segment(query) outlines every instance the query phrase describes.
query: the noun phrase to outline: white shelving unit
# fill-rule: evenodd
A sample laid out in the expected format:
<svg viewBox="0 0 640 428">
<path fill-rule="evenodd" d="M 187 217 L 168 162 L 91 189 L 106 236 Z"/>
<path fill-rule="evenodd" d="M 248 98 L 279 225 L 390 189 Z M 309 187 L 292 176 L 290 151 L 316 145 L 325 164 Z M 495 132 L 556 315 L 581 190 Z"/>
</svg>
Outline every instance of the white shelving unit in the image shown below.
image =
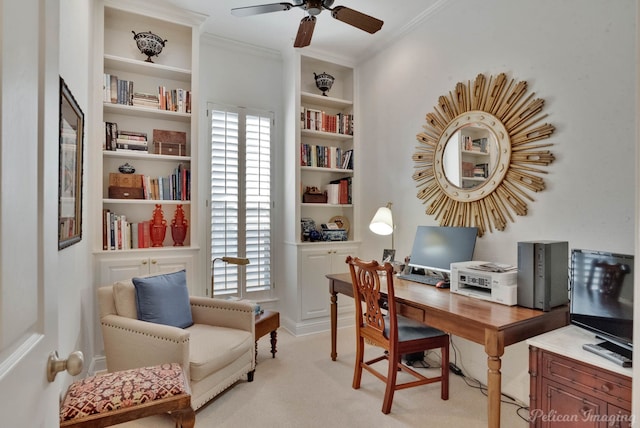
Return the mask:
<svg viewBox="0 0 640 428">
<path fill-rule="evenodd" d="M 296 52 L 288 61 L 287 71 L 296 83 L 287 95 L 285 125 L 285 256 L 289 263 L 285 273 L 284 290 L 279 291 L 283 301 L 281 315 L 283 325 L 296 334 L 304 334 L 325 329 L 329 327 L 330 302 L 326 274 L 349 271 L 344 259 L 349 255 L 357 255 L 359 247 L 358 236 L 358 130 L 356 110 L 354 65 Z M 319 232 L 322 224 L 336 217 L 346 219 L 349 227 L 346 241 L 310 241 L 303 234 L 301 221 L 308 218 L 313 219 Z M 338 181 L 343 179 L 350 180 L 349 198 L 343 203 L 319 203 L 305 202 L 303 195 L 308 187 L 315 187 L 324 192 L 331 181 Z M 341 162 L 330 161 L 328 166 L 309 165 L 303 156 L 305 146 L 334 147 L 342 152 L 352 150 L 352 167 L 344 168 Z M 307 122 L 307 111 L 319 111 L 331 116 L 350 115 L 352 133 L 329 132 L 315 129 Z M 314 73 L 329 73 L 336 79 L 325 97 L 316 86 Z M 339 314 L 352 321 L 353 303 L 346 299 L 339 303 Z"/>
<path fill-rule="evenodd" d="M 205 17 L 163 7 L 148 12 L 138 1 L 104 0 L 97 9 L 95 25 L 96 57 L 94 104 L 98 113 L 92 126 L 95 140 L 90 149 L 95 152 L 96 170 L 91 172 L 102 178 L 96 190 L 92 213 L 96 230 L 93 241 L 97 259 L 96 272 L 98 285 L 108 284 L 116 280 L 137 275 L 176 270 L 182 268 L 187 269 L 190 291 L 194 294 L 203 294 L 206 284 L 201 278 L 199 258 L 200 239 L 198 228 L 197 203 L 198 185 L 197 181 L 198 135 L 198 62 L 200 27 Z M 119 173 L 118 167 L 127 163 L 135 168 L 135 173 L 155 178 L 170 176 L 178 166 L 190 171 L 190 198 L 184 200 L 150 199 L 115 199 L 109 197 L 109 173 Z M 138 223 L 151 220 L 156 204 L 160 204 L 167 224 L 165 238 L 162 247 L 114 249 L 104 247 L 102 221 L 104 209 L 125 216 L 129 223 Z M 164 86 L 167 90 L 180 89 L 191 91 L 191 112 L 181 112 L 114 103 L 104 99 L 104 74 L 114 75 L 119 79 L 133 82 L 133 91 L 157 95 L 159 86 Z M 119 131 L 145 132 L 149 148 L 148 152 L 136 152 L 104 150 L 105 122 L 115 122 Z M 179 156 L 154 154 L 153 129 L 184 132 L 187 136 L 186 156 Z M 150 31 L 166 40 L 165 46 L 160 54 L 147 63 L 145 55 L 138 50 L 133 33 Z M 179 205 L 184 211 L 188 226 L 187 234 L 183 246 L 174 246 L 171 230 L 171 222 Z"/>
</svg>

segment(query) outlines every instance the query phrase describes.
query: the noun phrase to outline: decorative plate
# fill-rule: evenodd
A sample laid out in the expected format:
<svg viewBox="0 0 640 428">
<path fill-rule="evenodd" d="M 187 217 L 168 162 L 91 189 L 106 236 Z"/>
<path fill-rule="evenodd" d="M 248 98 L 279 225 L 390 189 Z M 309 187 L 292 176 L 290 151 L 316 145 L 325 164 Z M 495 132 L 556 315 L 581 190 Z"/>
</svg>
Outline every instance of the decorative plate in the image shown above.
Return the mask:
<svg viewBox="0 0 640 428">
<path fill-rule="evenodd" d="M 331 223 L 336 223 L 340 228 L 345 230 L 348 234 L 350 228 L 350 224 L 348 219 L 346 217 L 342 216 L 334 216 L 328 221 Z"/>
</svg>

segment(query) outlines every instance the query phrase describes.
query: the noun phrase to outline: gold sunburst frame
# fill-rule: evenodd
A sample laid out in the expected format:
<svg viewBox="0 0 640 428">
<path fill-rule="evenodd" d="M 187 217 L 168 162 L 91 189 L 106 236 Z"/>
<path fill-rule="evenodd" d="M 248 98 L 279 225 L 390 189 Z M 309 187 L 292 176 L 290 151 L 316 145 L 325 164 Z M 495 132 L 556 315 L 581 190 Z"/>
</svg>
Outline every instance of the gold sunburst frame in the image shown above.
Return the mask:
<svg viewBox="0 0 640 428">
<path fill-rule="evenodd" d="M 534 99 L 534 93 L 526 95 L 527 83 L 523 81 L 507 80 L 506 74 L 502 73 L 494 77 L 478 74 L 474 82 L 457 83 L 454 92 L 440 97 L 432 113 L 427 113 L 423 132 L 417 135 L 418 145 L 414 154 L 415 170 L 413 177 L 419 189 L 417 197 L 427 204 L 426 215 L 435 215 L 441 226 L 474 226 L 478 228 L 478 235 L 482 236 L 486 230 L 504 230 L 508 220 L 515 222 L 512 213 L 523 216 L 527 214 L 527 200 L 535 201 L 526 191 L 538 192 L 545 188 L 544 180 L 538 175 L 548 173 L 540 167 L 546 167 L 555 159 L 552 152 L 543 149 L 553 144 L 539 142 L 550 137 L 555 128 L 547 123 L 537 124 L 548 115 L 541 113 L 544 103 L 542 99 Z M 444 149 L 449 139 L 458 129 L 475 124 L 490 129 L 497 143 L 497 154 L 492 172 L 483 184 L 469 190 L 454 185 L 447 179 L 443 166 Z"/>
</svg>

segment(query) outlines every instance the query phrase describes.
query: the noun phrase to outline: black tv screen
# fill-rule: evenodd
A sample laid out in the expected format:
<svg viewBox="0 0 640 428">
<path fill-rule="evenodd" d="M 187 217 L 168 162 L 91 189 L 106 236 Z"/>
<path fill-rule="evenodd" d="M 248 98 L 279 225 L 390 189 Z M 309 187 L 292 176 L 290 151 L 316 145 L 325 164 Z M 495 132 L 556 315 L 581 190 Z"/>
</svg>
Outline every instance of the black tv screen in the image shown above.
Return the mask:
<svg viewBox="0 0 640 428">
<path fill-rule="evenodd" d="M 472 260 L 473 255 L 476 242 L 477 232 L 477 227 L 452 227 L 430 226 L 418 226 L 414 240 L 409 265 L 415 268 L 418 268 L 450 274 L 450 263 L 468 261 Z"/>
<path fill-rule="evenodd" d="M 632 351 L 633 324 L 633 297 L 634 259 L 632 255 L 617 254 L 608 252 L 578 249 L 572 249 L 571 258 L 570 284 L 571 290 L 570 317 L 571 323 L 594 332 L 598 337 L 623 348 L 628 351 Z"/>
</svg>

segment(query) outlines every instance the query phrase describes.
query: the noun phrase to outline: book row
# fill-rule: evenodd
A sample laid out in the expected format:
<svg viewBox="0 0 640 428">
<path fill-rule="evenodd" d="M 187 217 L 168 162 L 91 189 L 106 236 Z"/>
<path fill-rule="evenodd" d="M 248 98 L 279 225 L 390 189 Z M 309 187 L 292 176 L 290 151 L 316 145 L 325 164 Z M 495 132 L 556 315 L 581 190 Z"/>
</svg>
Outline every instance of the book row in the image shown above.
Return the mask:
<svg viewBox="0 0 640 428">
<path fill-rule="evenodd" d="M 129 222 L 124 214 L 117 214 L 105 209 L 103 212 L 103 250 L 126 250 L 152 247 L 150 228 L 152 222 L 151 220 L 139 222 Z"/>
<path fill-rule="evenodd" d="M 124 151 L 150 153 L 151 151 L 147 135 L 145 132 L 119 130 L 116 122 L 104 122 L 105 128 L 105 137 L 103 143 L 103 150 L 114 151 Z M 178 156 L 186 156 L 186 145 L 187 136 L 186 132 L 169 130 L 153 129 L 153 153 Z"/>
<path fill-rule="evenodd" d="M 120 79 L 115 75 L 104 73 L 103 88 L 103 102 L 108 103 L 127 105 L 186 113 L 191 113 L 191 91 L 182 88 L 172 89 L 168 89 L 164 86 L 158 86 L 157 93 L 152 93 L 136 92 L 134 89 L 134 82 L 129 80 Z"/>
<path fill-rule="evenodd" d="M 329 114 L 324 111 L 310 108 L 302 107 L 301 118 L 301 123 L 302 129 L 349 135 L 353 135 L 353 115 L 343 113 Z"/>
<path fill-rule="evenodd" d="M 352 204 L 352 177 L 347 177 L 339 179 L 330 181 L 330 183 L 327 187 L 328 197 L 328 203 L 333 204 Z"/>
<path fill-rule="evenodd" d="M 353 149 L 344 150 L 339 147 L 308 144 L 302 143 L 301 146 L 301 153 L 300 157 L 301 166 L 346 169 L 353 169 Z"/>
<path fill-rule="evenodd" d="M 137 174 L 120 174 L 110 173 L 109 198 L 114 199 L 134 199 L 157 200 L 190 200 L 191 182 L 190 170 L 181 164 L 174 169 L 173 173 L 166 176 L 152 177 L 147 175 Z M 112 176 L 117 176 L 123 175 L 129 178 L 126 183 L 112 181 Z"/>
<path fill-rule="evenodd" d="M 475 164 L 472 162 L 466 162 L 462 161 L 462 177 L 488 178 L 489 174 L 489 167 L 488 163 L 481 163 Z"/>
<path fill-rule="evenodd" d="M 474 151 L 483 153 L 487 153 L 487 148 L 488 138 L 481 138 L 473 139 L 468 136 L 463 136 L 462 146 L 463 150 L 470 151 Z"/>
</svg>

